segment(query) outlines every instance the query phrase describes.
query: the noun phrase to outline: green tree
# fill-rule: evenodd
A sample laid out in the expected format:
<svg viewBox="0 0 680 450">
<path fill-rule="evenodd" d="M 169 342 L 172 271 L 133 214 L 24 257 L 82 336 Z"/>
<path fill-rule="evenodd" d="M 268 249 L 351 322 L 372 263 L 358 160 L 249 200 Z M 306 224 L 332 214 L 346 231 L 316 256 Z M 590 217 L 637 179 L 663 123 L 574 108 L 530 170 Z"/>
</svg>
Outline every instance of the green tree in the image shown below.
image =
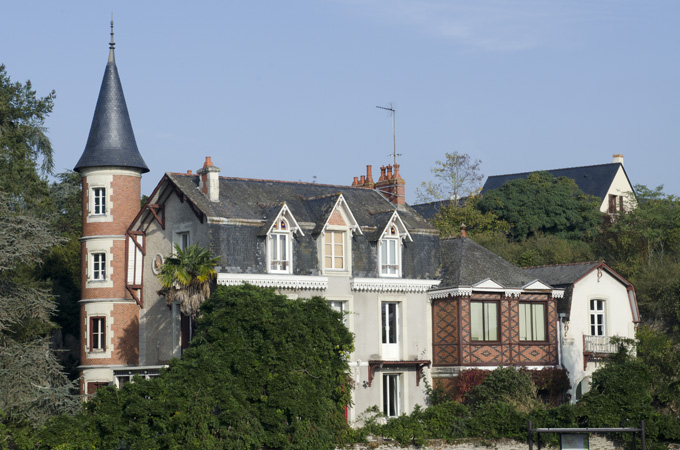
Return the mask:
<svg viewBox="0 0 680 450">
<path fill-rule="evenodd" d="M 175 254 L 166 257 L 158 276 L 163 287 L 157 294 L 165 296 L 167 303 L 171 304 L 178 300 L 181 312 L 187 316 L 195 318 L 198 313 L 200 306 L 210 295 L 210 285 L 217 275 L 215 268 L 220 258 L 212 256 L 209 250 L 196 245 L 190 245 L 183 250 L 176 244 Z"/>
<path fill-rule="evenodd" d="M 49 346 L 49 333 L 55 327 L 50 318 L 55 309 L 54 298 L 44 285 L 26 277 L 25 272 L 41 261 L 41 257 L 46 250 L 60 241 L 52 234 L 43 220 L 15 212 L 4 194 L 0 193 L 0 412 L 5 414 L 7 420 L 18 422 L 25 420 L 37 425 L 42 423 L 53 414 L 76 410 L 78 399 L 70 394 L 73 384 L 67 379 Z"/>
<path fill-rule="evenodd" d="M 416 192 L 419 202 L 427 202 L 447 199 L 452 200 L 456 203 L 463 198 L 474 194 L 479 191 L 484 175 L 480 173 L 481 161 L 472 159 L 468 154 L 454 152 L 445 154 L 445 160 L 435 162 L 435 166 L 430 170 L 434 177 L 434 181 L 423 182 Z"/>
<path fill-rule="evenodd" d="M 501 219 L 493 212 L 482 213 L 476 206 L 480 198 L 476 196 L 466 198 L 459 203 L 452 203 L 446 206 L 443 206 L 433 219 L 433 223 L 440 232 L 441 237 L 450 237 L 458 235 L 461 231 L 461 226 L 464 224 L 466 228 L 466 232 L 469 236 L 474 238 L 479 235 L 490 233 L 506 233 L 510 231 L 510 224 Z"/>
<path fill-rule="evenodd" d="M 511 224 L 510 236 L 515 240 L 521 241 L 538 233 L 551 234 L 562 238 L 579 239 L 588 239 L 596 235 L 603 217 L 599 211 L 599 201 L 594 197 L 584 194 L 572 179 L 561 177 L 556 178 L 547 172 L 535 172 L 524 178 L 509 181 L 500 188 L 485 193 L 477 206 L 482 213 L 494 212 L 499 218 Z"/>
<path fill-rule="evenodd" d="M 0 65 L 0 190 L 6 194 L 5 201 L 11 202 L 14 208 L 31 208 L 39 212 L 46 206 L 45 201 L 48 197 L 48 185 L 45 176 L 53 172 L 53 158 L 51 144 L 45 133 L 44 121 L 52 110 L 55 96 L 54 90 L 45 97 L 38 97 L 29 80 L 25 83 L 12 82 L 7 73 L 4 65 Z"/>
<path fill-rule="evenodd" d="M 347 356 L 353 349 L 352 336 L 342 322 L 342 316 L 329 308 L 325 300 L 318 297 L 302 300 L 291 300 L 268 289 L 244 285 L 234 287 L 218 287 L 210 298 L 202 305 L 194 339 L 180 360 L 171 361 L 170 367 L 154 379 L 147 381 L 137 378 L 120 390 L 113 387 L 102 389 L 87 403 L 85 412 L 73 418 L 62 416 L 54 420 L 41 434 L 42 448 L 54 448 L 67 442 L 75 448 L 113 448 L 148 449 L 171 448 L 210 449 L 333 449 L 348 432 L 343 410 L 352 397 Z"/>
<path fill-rule="evenodd" d="M 603 230 L 596 240 L 598 250 L 614 269 L 630 280 L 635 286 L 643 319 L 650 323 L 657 321 L 663 322 L 668 330 L 680 331 L 680 198 L 664 193 L 661 185 L 653 190 L 641 185 L 636 185 L 637 207 L 614 217 L 604 225 Z"/>
</svg>

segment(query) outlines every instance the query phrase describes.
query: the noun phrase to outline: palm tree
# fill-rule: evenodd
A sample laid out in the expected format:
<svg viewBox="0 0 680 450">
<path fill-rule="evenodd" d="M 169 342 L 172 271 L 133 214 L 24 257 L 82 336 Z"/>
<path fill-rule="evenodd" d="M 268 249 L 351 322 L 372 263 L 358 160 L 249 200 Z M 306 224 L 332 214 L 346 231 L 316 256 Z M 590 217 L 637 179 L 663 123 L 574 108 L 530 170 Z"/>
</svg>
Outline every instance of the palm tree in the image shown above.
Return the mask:
<svg viewBox="0 0 680 450">
<path fill-rule="evenodd" d="M 196 245 L 190 245 L 183 250 L 175 244 L 175 255 L 168 256 L 161 267 L 158 277 L 163 287 L 157 294 L 165 296 L 167 303 L 171 304 L 178 300 L 182 314 L 194 319 L 198 313 L 200 306 L 210 295 L 210 289 L 211 281 L 215 280 L 217 273 L 215 267 L 221 258 L 212 256 L 209 250 Z"/>
</svg>

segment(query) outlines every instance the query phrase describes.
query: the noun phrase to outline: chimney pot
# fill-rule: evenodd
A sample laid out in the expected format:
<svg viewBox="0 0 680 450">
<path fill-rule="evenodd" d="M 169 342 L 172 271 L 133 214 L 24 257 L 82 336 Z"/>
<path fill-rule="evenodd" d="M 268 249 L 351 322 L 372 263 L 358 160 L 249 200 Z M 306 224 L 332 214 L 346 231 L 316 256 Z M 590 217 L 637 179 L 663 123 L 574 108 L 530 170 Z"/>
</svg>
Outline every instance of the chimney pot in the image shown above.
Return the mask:
<svg viewBox="0 0 680 450">
<path fill-rule="evenodd" d="M 365 184 L 365 176 L 363 175 L 361 175 L 359 184 L 362 186 Z"/>
<path fill-rule="evenodd" d="M 380 167 L 381 174 L 379 178 L 379 182 L 385 181 L 386 179 L 385 173 L 386 169 L 385 165 Z"/>
<path fill-rule="evenodd" d="M 207 156 L 203 167 L 212 167 L 213 165 L 212 161 L 210 156 Z"/>
<path fill-rule="evenodd" d="M 353 179 L 352 186 L 354 187 L 358 185 L 358 178 L 356 175 Z"/>
<path fill-rule="evenodd" d="M 392 173 L 392 165 L 388 165 L 386 168 L 386 176 L 387 180 L 391 180 L 393 178 Z"/>
<path fill-rule="evenodd" d="M 400 180 L 399 167 L 400 167 L 399 164 L 395 164 L 394 167 L 394 176 L 393 178 L 398 180 L 399 178 Z"/>
<path fill-rule="evenodd" d="M 466 226 L 463 222 L 461 225 L 461 236 L 462 238 L 466 238 Z"/>
<path fill-rule="evenodd" d="M 366 182 L 372 184 L 374 183 L 372 176 L 372 165 L 367 165 L 366 168 Z"/>
<path fill-rule="evenodd" d="M 191 175 L 192 174 L 192 170 L 187 170 L 187 174 Z"/>
</svg>

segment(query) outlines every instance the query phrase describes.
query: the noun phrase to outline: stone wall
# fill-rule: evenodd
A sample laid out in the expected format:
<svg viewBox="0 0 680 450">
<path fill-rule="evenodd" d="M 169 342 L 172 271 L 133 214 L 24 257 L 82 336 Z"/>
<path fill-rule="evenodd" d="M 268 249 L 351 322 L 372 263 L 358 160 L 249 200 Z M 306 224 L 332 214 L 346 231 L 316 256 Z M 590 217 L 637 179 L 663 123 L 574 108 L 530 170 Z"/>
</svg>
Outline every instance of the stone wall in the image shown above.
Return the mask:
<svg viewBox="0 0 680 450">
<path fill-rule="evenodd" d="M 482 440 L 465 439 L 452 443 L 448 443 L 441 441 L 431 441 L 428 445 L 421 447 L 402 447 L 396 444 L 373 442 L 365 444 L 358 444 L 351 448 L 354 450 L 401 450 L 405 449 L 412 450 L 528 450 L 529 447 L 527 442 L 523 442 L 511 440 L 490 441 Z M 589 450 L 624 450 L 629 447 L 618 446 L 603 435 L 593 435 L 590 436 L 589 445 Z M 542 447 L 542 449 L 558 450 L 560 446 L 554 447 Z M 539 450 L 534 440 L 533 450 Z M 638 447 L 639 445 L 639 436 L 638 438 Z"/>
</svg>

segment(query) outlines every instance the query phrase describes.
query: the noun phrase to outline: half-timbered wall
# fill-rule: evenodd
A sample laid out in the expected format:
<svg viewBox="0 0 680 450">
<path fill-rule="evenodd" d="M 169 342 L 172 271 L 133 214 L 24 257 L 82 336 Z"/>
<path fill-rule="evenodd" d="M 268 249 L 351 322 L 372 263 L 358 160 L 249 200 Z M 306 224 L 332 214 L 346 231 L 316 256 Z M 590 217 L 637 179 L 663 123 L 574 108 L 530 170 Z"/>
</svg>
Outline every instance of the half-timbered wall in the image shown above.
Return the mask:
<svg viewBox="0 0 680 450">
<path fill-rule="evenodd" d="M 441 299 L 434 299 L 432 304 L 433 324 L 433 363 L 434 367 L 455 366 L 484 366 L 517 365 L 529 366 L 558 364 L 557 319 L 556 302 L 546 294 L 523 294 L 519 297 L 506 297 L 497 293 L 482 294 L 476 293 L 471 296 L 449 297 Z M 476 300 L 498 301 L 499 307 L 499 340 L 494 342 L 475 341 L 471 340 L 470 302 Z M 519 303 L 525 301 L 540 301 L 546 304 L 547 325 L 545 342 L 531 342 L 519 341 Z"/>
</svg>

